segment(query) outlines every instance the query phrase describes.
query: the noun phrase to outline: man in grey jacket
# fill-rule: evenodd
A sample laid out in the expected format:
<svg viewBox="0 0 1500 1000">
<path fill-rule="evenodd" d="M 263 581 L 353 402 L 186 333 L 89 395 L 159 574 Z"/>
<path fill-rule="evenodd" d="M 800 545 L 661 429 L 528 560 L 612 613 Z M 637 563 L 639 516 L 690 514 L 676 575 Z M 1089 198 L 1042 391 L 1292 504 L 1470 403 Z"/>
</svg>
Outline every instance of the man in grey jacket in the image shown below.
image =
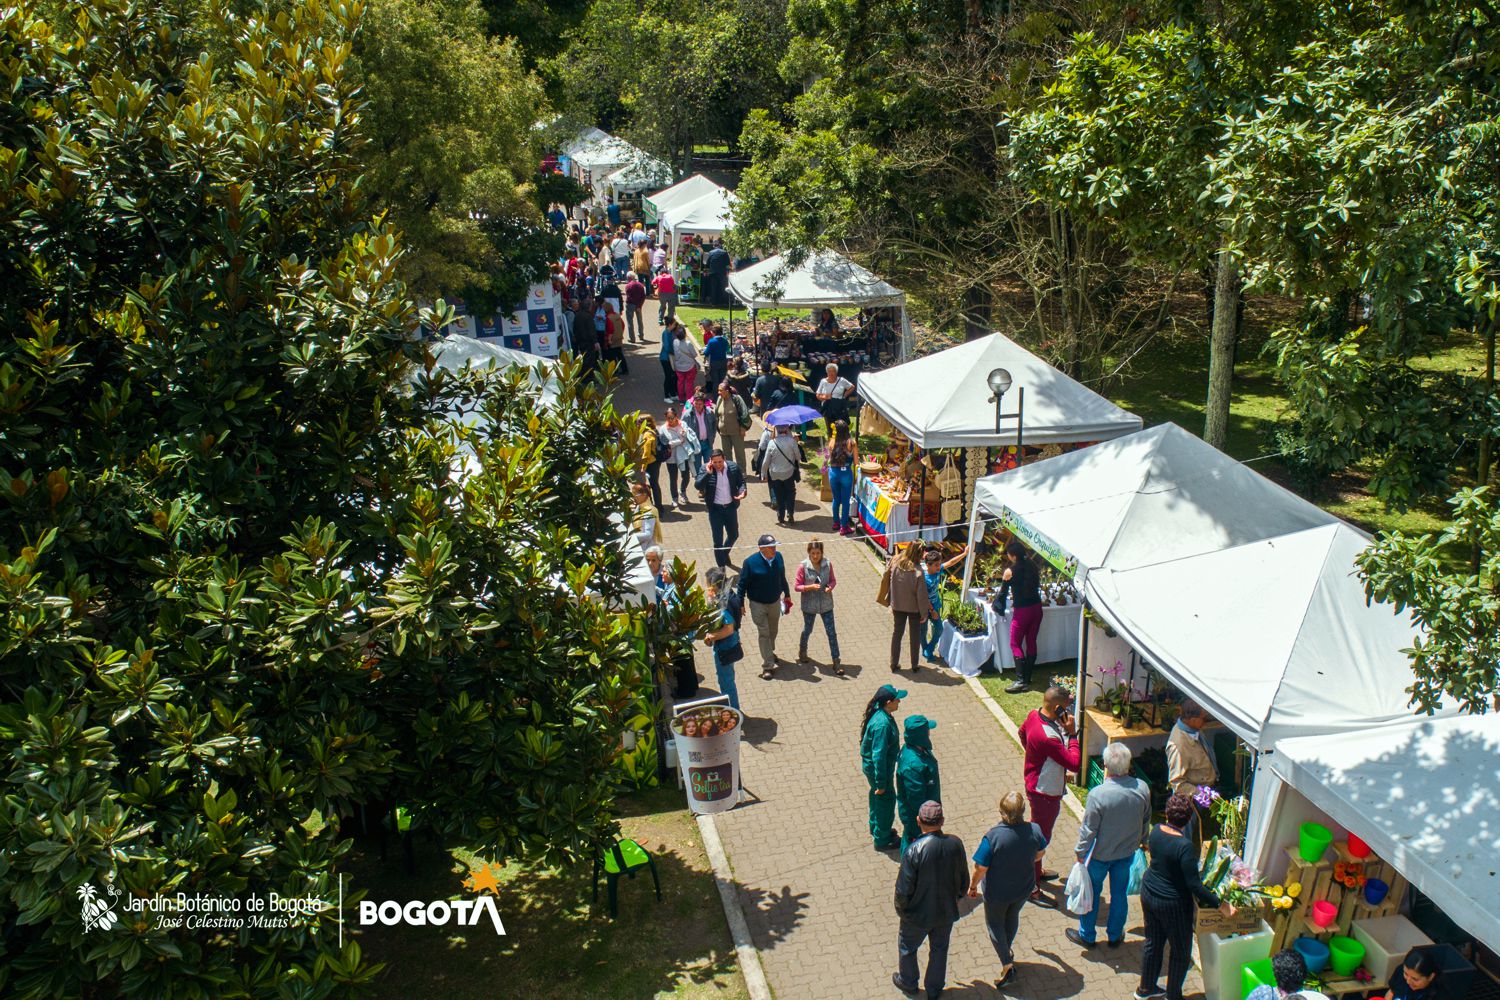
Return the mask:
<svg viewBox="0 0 1500 1000">
<path fill-rule="evenodd" d="M 1087 950 L 1095 945 L 1101 897 L 1107 876 L 1110 899 L 1106 930 L 1109 947 L 1118 947 L 1123 939 L 1128 907 L 1127 888 L 1132 860 L 1148 835 L 1151 813 L 1149 788 L 1143 781 L 1130 775 L 1132 753 L 1124 744 L 1112 742 L 1105 747 L 1102 756 L 1106 778 L 1089 793 L 1075 851 L 1078 861 L 1087 864 L 1093 891 L 1093 908 L 1080 918 L 1078 928 L 1066 930 L 1067 939 Z"/>
<path fill-rule="evenodd" d="M 944 816 L 940 802 L 929 800 L 920 806 L 917 817 L 921 835 L 911 843 L 903 855 L 895 891 L 895 905 L 900 921 L 898 935 L 898 971 L 892 975 L 892 983 L 905 994 L 915 995 L 924 988 L 928 1000 L 936 1000 L 944 990 L 946 965 L 952 927 L 959 917 L 959 901 L 966 893 L 968 885 L 967 855 L 961 840 L 942 831 Z M 921 981 L 916 955 L 924 939 L 929 942 L 929 959 L 925 981 Z"/>
</svg>

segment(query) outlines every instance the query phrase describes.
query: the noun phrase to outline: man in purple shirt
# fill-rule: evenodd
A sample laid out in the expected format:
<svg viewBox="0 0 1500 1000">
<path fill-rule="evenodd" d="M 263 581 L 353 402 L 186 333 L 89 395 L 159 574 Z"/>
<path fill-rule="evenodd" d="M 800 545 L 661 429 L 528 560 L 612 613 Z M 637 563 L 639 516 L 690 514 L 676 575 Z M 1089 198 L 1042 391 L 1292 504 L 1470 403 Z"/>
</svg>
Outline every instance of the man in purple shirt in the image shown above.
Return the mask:
<svg viewBox="0 0 1500 1000">
<path fill-rule="evenodd" d="M 641 312 L 647 297 L 647 289 L 634 271 L 628 273 L 628 278 L 623 294 L 629 343 L 646 343 Z"/>
</svg>

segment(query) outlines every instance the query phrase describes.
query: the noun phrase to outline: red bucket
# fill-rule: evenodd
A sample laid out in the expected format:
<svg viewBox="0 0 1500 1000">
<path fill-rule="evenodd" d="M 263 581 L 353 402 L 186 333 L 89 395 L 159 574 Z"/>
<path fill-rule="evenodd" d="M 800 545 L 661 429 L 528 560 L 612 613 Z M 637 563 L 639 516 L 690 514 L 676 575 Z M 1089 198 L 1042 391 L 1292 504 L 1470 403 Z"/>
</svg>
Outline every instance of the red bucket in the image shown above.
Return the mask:
<svg viewBox="0 0 1500 1000">
<path fill-rule="evenodd" d="M 1348 850 L 1350 855 L 1356 858 L 1362 859 L 1367 857 L 1372 853 L 1369 845 L 1352 833 L 1348 835 Z"/>
</svg>

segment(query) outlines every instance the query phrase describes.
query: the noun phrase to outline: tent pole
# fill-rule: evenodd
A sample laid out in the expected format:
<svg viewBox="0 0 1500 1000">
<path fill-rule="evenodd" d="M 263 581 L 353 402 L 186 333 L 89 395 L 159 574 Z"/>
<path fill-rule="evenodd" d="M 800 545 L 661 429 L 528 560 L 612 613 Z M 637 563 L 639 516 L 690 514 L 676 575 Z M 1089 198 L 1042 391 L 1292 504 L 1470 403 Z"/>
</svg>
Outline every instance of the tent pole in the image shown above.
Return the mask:
<svg viewBox="0 0 1500 1000">
<path fill-rule="evenodd" d="M 971 502 L 971 516 L 969 521 L 968 538 L 968 549 L 965 559 L 963 572 L 961 594 L 966 597 L 971 586 L 977 544 L 975 534 L 979 519 L 979 505 L 977 491 Z"/>
<path fill-rule="evenodd" d="M 1080 758 L 1083 775 L 1086 780 L 1088 755 L 1087 734 L 1087 717 L 1080 717 L 1081 706 L 1085 704 L 1085 688 L 1087 673 L 1088 643 L 1088 627 L 1087 618 L 1084 612 L 1087 607 L 1086 601 L 1079 597 L 1083 604 L 1080 610 L 1079 623 L 1079 654 L 1077 670 L 1077 687 L 1075 703 L 1079 707 L 1074 710 L 1079 738 Z"/>
<path fill-rule="evenodd" d="M 919 542 L 923 539 L 921 535 L 924 525 L 926 474 L 926 465 L 924 460 L 921 465 L 917 520 L 913 540 Z"/>
</svg>

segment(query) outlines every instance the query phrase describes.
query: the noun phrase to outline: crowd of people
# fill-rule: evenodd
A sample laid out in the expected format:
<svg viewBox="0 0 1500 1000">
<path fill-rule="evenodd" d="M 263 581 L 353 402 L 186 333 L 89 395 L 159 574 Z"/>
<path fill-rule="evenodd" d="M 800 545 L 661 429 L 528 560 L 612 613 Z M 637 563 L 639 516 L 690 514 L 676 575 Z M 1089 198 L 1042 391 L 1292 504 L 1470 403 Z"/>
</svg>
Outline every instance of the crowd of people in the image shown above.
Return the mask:
<svg viewBox="0 0 1500 1000">
<path fill-rule="evenodd" d="M 662 545 L 661 510 L 688 511 L 701 502 L 709 523 L 714 559 L 702 580 L 716 618 L 701 640 L 711 652 L 718 692 L 743 713 L 736 664 L 751 657 L 763 680 L 776 676 L 781 618 L 798 609 L 802 615 L 796 662 L 811 663 L 809 644 L 821 622 L 832 672 L 844 676 L 836 617 L 837 571 L 823 539 L 811 538 L 793 569 L 774 533 L 763 533 L 736 569 L 740 506 L 748 497 L 751 478 L 760 478 L 781 527 L 796 524 L 798 483 L 807 457 L 797 427 L 765 425 L 752 445 L 753 418 L 793 401 L 789 386 L 773 373 L 752 381 L 743 376 L 744 350 L 711 321 L 702 321 L 695 337 L 675 316 L 675 302 L 660 307 L 663 415 L 641 414 L 643 431 L 632 495 L 659 602 L 669 605 L 688 581 L 673 581 Z M 868 831 L 876 851 L 900 852 L 896 882 L 897 966 L 891 982 L 903 992 L 936 998 L 944 989 L 950 937 L 965 898 L 982 900 L 985 929 L 1000 964 L 995 986 L 1004 989 L 1018 977 L 1015 950 L 1027 905 L 1058 907 L 1057 874 L 1043 866 L 1069 780 L 1082 766 L 1071 691 L 1052 685 L 1018 729 L 1024 752 L 1023 785 L 998 795 L 998 817 L 969 854 L 960 838 L 947 830 L 932 717 L 897 715 L 909 692 L 884 683 L 865 706 L 858 756 L 867 785 Z M 1190 959 L 1196 907 L 1231 909 L 1204 887 L 1197 872 L 1200 823 L 1192 792 L 1219 779 L 1216 762 L 1203 732 L 1209 716 L 1189 701 L 1168 737 L 1167 752 L 1171 792 L 1162 822 L 1152 823 L 1150 788 L 1132 773 L 1130 748 L 1113 742 L 1103 750 L 1104 781 L 1091 791 L 1073 850 L 1091 885 L 1093 903 L 1066 935 L 1082 950 L 1097 947 L 1100 911 L 1104 911 L 1104 945 L 1116 948 L 1125 940 L 1129 893 L 1140 894 L 1145 938 L 1135 1000 L 1180 1000 Z M 659 253 L 648 234 L 618 228 L 613 234 L 588 232 L 558 269 L 581 303 L 575 316 L 596 320 L 602 309 L 601 344 L 645 341 L 638 315 L 646 294 L 637 255 Z M 881 577 L 876 600 L 892 613 L 889 670 L 900 673 L 903 647 L 912 673 L 940 661 L 944 582 L 965 557 L 919 541 L 899 545 Z M 835 533 L 855 534 L 850 504 L 858 449 L 845 418 L 852 387 L 831 363 L 813 395 L 825 418 L 828 443 L 822 454 Z M 1012 542 L 995 607 L 1001 613 L 1013 605 L 1010 641 L 1019 676 L 1011 691 L 1029 689 L 1041 616 L 1038 569 L 1023 546 Z M 691 657 L 678 662 L 673 694 L 679 700 L 696 697 L 699 678 Z M 616 266 L 628 268 L 620 322 L 606 285 Z M 1416 985 L 1388 1000 L 1429 1000 Z M 919 948 L 929 946 L 925 976 L 919 974 Z M 754 626 L 754 653 L 742 628 Z"/>
</svg>

